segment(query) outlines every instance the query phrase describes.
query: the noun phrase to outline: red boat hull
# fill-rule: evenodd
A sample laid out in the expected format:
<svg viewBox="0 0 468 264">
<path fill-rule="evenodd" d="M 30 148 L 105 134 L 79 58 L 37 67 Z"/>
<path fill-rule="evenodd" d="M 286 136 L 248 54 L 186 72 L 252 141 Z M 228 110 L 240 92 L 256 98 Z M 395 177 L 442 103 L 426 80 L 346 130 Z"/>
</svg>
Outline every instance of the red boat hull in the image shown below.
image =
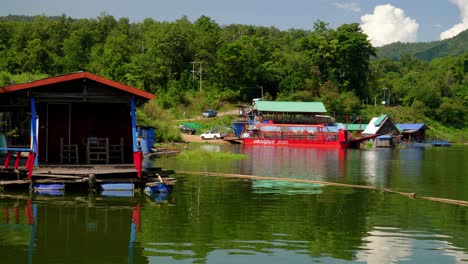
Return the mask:
<svg viewBox="0 0 468 264">
<path fill-rule="evenodd" d="M 292 139 L 282 139 L 260 138 L 243 138 L 243 145 L 250 145 L 273 146 L 283 146 L 304 147 L 327 148 L 341 149 L 345 149 L 349 147 L 349 143 L 346 141 L 338 141 L 316 140 Z"/>
</svg>

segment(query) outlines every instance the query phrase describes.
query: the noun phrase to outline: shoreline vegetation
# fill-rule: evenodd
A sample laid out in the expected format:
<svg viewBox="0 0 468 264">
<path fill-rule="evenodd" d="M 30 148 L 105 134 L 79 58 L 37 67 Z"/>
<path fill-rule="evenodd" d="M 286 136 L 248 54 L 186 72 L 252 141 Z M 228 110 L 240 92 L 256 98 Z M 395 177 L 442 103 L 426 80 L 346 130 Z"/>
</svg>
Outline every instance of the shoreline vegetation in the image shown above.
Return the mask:
<svg viewBox="0 0 468 264">
<path fill-rule="evenodd" d="M 394 44 L 393 49 L 373 47 L 358 23 L 344 24 L 332 29 L 327 22 L 318 20 L 308 29 L 296 29 L 282 30 L 272 27 L 237 24 L 223 25 L 204 15 L 192 22 L 186 16 L 168 23 L 148 18 L 141 22 L 131 22 L 126 18 L 118 18 L 104 13 L 95 18 L 76 19 L 63 15 L 58 17 L 14 15 L 0 18 L 0 87 L 16 83 L 21 83 L 77 71 L 86 71 L 158 95 L 154 99 L 138 109 L 137 118 L 140 125 L 156 127 L 156 142 L 183 142 L 178 126 L 180 120 L 194 119 L 204 130 L 230 125 L 237 116 L 231 115 L 201 120 L 201 113 L 209 108 L 221 112 L 232 111 L 237 105 L 251 102 L 253 98 L 262 98 L 266 100 L 322 102 L 337 122 L 346 123 L 347 119 L 358 123 L 358 117 L 367 123 L 372 117 L 386 113 L 397 123 L 425 123 L 429 128 L 427 138 L 444 140 L 463 145 L 468 139 L 468 31 L 464 31 L 454 38 L 430 44 L 460 48 L 449 49 L 452 53 L 425 45 Z M 417 56 L 426 50 L 425 57 Z"/>
<path fill-rule="evenodd" d="M 438 121 L 425 116 L 420 113 L 415 109 L 407 107 L 397 106 L 392 107 L 374 106 L 368 106 L 361 111 L 363 124 L 367 124 L 372 117 L 380 115 L 383 113 L 387 114 L 397 123 L 425 123 L 430 128 L 426 132 L 426 137 L 428 141 L 433 140 L 446 140 L 455 145 L 464 145 L 468 144 L 468 128 L 453 128 L 442 124 Z M 225 128 L 231 126 L 233 120 L 235 120 L 239 118 L 233 110 L 227 110 L 228 115 L 209 119 L 204 119 L 195 117 L 185 119 L 184 121 L 195 123 L 201 127 L 195 135 L 190 135 L 178 133 L 179 138 L 172 141 L 177 142 L 194 142 L 210 144 L 216 143 L 221 144 L 230 144 L 222 140 L 202 140 L 198 135 L 207 130 L 217 127 Z M 179 119 L 177 122 L 172 120 L 172 126 L 175 127 L 179 124 L 185 123 Z M 226 109 L 231 109 L 236 106 L 225 105 Z"/>
<path fill-rule="evenodd" d="M 181 142 L 161 143 L 157 143 L 156 147 L 161 148 L 176 149 L 181 151 L 172 158 L 183 160 L 237 160 L 248 159 L 248 156 L 244 154 L 238 154 L 230 152 L 224 151 L 214 152 L 216 151 L 209 151 L 202 148 L 203 146 L 208 145 L 219 145 L 219 146 L 232 144 L 228 142 L 220 139 L 216 140 L 205 140 L 201 139 L 199 135 L 189 135 L 181 133 Z M 454 147 L 461 146 L 466 146 L 468 143 L 466 142 L 452 142 Z M 367 143 L 369 144 L 365 144 L 360 148 L 367 149 L 372 149 L 372 143 Z M 405 148 L 405 146 L 399 146 L 396 148 Z M 462 138 L 464 136 L 459 136 Z"/>
</svg>

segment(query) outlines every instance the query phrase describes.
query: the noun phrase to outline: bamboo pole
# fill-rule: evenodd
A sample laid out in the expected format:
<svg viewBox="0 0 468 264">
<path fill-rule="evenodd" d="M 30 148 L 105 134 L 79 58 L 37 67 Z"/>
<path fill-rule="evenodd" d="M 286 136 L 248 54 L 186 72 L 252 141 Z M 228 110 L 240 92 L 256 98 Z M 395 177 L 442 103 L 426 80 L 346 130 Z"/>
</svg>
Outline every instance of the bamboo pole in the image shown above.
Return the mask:
<svg viewBox="0 0 468 264">
<path fill-rule="evenodd" d="M 443 198 L 419 196 L 417 198 L 416 193 L 410 193 L 397 191 L 386 188 L 379 188 L 371 186 L 347 184 L 332 182 L 321 181 L 304 179 L 284 178 L 281 177 L 263 176 L 236 174 L 216 173 L 210 172 L 181 171 L 176 171 L 182 174 L 194 175 L 198 175 L 218 177 L 222 177 L 243 179 L 264 180 L 271 180 L 292 182 L 305 183 L 320 184 L 324 185 L 333 186 L 355 188 L 373 190 L 379 191 L 399 194 L 407 197 L 414 200 L 418 199 L 422 199 L 427 200 L 464 206 L 468 206 L 468 201 L 448 199 Z"/>
</svg>

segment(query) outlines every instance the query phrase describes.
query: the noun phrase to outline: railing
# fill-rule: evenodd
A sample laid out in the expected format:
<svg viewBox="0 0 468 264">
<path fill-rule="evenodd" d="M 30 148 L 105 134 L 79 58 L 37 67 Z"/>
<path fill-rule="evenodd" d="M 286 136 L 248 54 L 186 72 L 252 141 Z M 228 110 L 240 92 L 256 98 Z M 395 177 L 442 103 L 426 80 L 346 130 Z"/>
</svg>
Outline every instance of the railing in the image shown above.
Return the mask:
<svg viewBox="0 0 468 264">
<path fill-rule="evenodd" d="M 4 165 L 4 169 L 8 169 L 10 160 L 13 153 L 16 153 L 16 159 L 14 165 L 14 170 L 18 170 L 21 158 L 21 153 L 24 152 L 28 152 L 28 158 L 26 164 L 26 168 L 28 171 L 28 179 L 31 179 L 32 175 L 32 171 L 34 166 L 35 157 L 36 155 L 32 149 L 26 148 L 11 148 L 5 147 L 7 148 L 0 148 L 0 150 L 7 151 L 7 154 Z"/>
</svg>

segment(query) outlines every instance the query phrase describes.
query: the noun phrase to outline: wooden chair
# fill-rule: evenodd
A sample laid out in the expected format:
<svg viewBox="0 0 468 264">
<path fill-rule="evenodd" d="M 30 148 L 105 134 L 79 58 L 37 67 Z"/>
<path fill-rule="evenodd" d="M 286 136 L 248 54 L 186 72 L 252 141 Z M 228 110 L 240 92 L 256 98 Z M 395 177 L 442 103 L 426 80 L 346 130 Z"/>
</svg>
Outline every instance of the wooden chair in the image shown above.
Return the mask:
<svg viewBox="0 0 468 264">
<path fill-rule="evenodd" d="M 65 163 L 63 162 L 70 163 L 74 162 L 77 164 L 79 163 L 79 159 L 78 144 L 64 144 L 64 139 L 62 136 L 60 139 L 60 163 Z"/>
<path fill-rule="evenodd" d="M 124 140 L 121 136 L 119 144 L 110 144 L 109 147 L 109 159 L 112 161 L 120 162 L 122 165 L 124 162 Z"/>
<path fill-rule="evenodd" d="M 109 162 L 109 140 L 107 137 L 105 138 L 90 137 L 87 139 L 86 152 L 86 162 L 87 164 L 96 163 L 103 163 L 108 164 Z"/>
</svg>

